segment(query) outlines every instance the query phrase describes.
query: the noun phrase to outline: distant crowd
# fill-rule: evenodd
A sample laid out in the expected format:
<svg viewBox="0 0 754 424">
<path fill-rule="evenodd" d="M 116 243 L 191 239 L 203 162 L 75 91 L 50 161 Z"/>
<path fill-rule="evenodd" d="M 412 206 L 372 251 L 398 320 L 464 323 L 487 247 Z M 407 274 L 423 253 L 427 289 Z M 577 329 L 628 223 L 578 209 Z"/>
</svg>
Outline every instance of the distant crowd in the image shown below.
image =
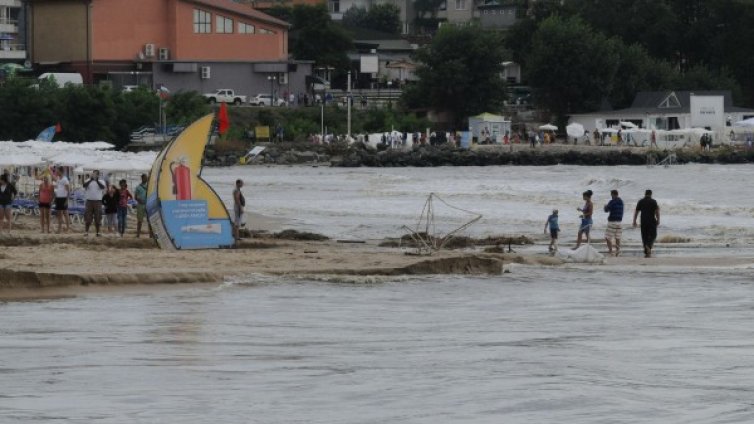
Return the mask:
<svg viewBox="0 0 754 424">
<path fill-rule="evenodd" d="M 17 187 L 18 176 L 11 175 L 6 169 L 0 176 L 0 233 L 5 228 L 10 235 L 14 221 L 14 211 L 29 210 L 38 210 L 40 229 L 42 234 L 51 232 L 51 217 L 54 212 L 57 224 L 56 233 L 71 232 L 71 216 L 78 215 L 82 216 L 84 221 L 84 236 L 88 236 L 92 227 L 99 238 L 103 231 L 123 237 L 127 227 L 128 216 L 135 208 L 136 218 L 136 237 L 140 237 L 146 213 L 147 187 L 148 177 L 145 173 L 141 175 L 141 183 L 131 192 L 125 179 L 112 183 L 106 178 L 100 178 L 100 173 L 97 169 L 84 177 L 82 186 L 83 192 L 76 196 L 72 190 L 71 183 L 65 173 L 65 168 L 59 167 L 43 174 L 41 184 L 36 188 L 35 199 L 20 199 Z"/>
</svg>

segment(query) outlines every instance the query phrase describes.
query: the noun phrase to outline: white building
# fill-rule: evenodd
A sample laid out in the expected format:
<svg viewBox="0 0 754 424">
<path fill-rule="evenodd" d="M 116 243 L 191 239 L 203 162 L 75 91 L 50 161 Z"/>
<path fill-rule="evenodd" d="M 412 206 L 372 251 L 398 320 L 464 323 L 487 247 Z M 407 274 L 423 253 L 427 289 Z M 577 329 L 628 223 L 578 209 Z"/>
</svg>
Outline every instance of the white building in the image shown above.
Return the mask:
<svg viewBox="0 0 754 424">
<path fill-rule="evenodd" d="M 27 58 L 22 25 L 23 21 L 23 4 L 21 0 L 0 0 L 0 62 L 22 62 Z"/>
<path fill-rule="evenodd" d="M 571 115 L 569 123 L 579 123 L 588 131 L 595 129 L 618 127 L 620 122 L 630 122 L 643 129 L 671 130 L 687 128 L 706 128 L 720 134 L 734 122 L 749 118 L 754 116 L 754 110 L 737 107 L 733 105 L 731 91 L 683 91 L 641 92 L 637 94 L 632 105 L 628 108 L 619 110 L 605 111 Z"/>
</svg>

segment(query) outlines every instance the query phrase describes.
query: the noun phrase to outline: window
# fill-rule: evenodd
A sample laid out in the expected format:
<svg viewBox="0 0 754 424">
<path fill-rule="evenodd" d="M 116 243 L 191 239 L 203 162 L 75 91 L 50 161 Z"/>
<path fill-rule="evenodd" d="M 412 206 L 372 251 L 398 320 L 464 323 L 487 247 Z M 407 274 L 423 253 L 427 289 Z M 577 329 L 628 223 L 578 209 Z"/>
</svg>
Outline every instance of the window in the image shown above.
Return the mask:
<svg viewBox="0 0 754 424">
<path fill-rule="evenodd" d="M 216 15 L 216 33 L 233 33 L 233 20 L 224 16 Z"/>
<path fill-rule="evenodd" d="M 330 12 L 333 13 L 339 13 L 340 11 L 340 1 L 338 0 L 331 0 L 330 3 Z"/>
<path fill-rule="evenodd" d="M 262 28 L 259 29 L 259 34 L 265 34 L 272 35 L 276 34 L 276 32 L 268 29 Z"/>
<path fill-rule="evenodd" d="M 255 27 L 252 25 L 241 22 L 239 22 L 238 25 L 238 33 L 241 34 L 254 34 L 255 32 Z"/>
<path fill-rule="evenodd" d="M 466 10 L 466 0 L 455 0 L 455 6 L 456 10 Z"/>
<path fill-rule="evenodd" d="M 211 33 L 211 13 L 198 9 L 194 9 L 193 17 L 194 25 L 194 33 Z"/>
</svg>

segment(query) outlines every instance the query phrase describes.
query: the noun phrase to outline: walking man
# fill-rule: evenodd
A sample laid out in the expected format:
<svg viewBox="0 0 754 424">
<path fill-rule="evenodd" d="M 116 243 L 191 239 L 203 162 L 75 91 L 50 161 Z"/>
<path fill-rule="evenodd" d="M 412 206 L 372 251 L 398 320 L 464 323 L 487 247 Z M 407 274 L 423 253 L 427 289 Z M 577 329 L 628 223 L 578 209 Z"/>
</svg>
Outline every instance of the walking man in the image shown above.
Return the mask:
<svg viewBox="0 0 754 424">
<path fill-rule="evenodd" d="M 96 232 L 96 236 L 100 236 L 100 230 L 102 211 L 102 200 L 107 185 L 104 181 L 100 179 L 98 170 L 94 170 L 92 174 L 88 180 L 84 182 L 83 186 L 85 190 L 85 197 L 86 201 L 85 206 L 85 236 L 88 236 L 90 227 L 94 219 Z"/>
<path fill-rule="evenodd" d="M 245 205 L 245 199 L 240 189 L 243 187 L 243 181 L 239 178 L 236 182 L 236 187 L 233 192 L 234 207 L 233 226 L 234 238 L 236 242 L 240 241 L 240 229 L 245 223 L 244 211 Z"/>
<path fill-rule="evenodd" d="M 615 253 L 616 258 L 620 254 L 622 230 L 622 221 L 624 210 L 624 204 L 622 200 L 619 196 L 618 190 L 614 189 L 610 191 L 611 199 L 604 207 L 604 211 L 608 213 L 608 222 L 605 234 L 605 239 L 607 244 L 609 256 L 613 254 L 613 241 L 614 239 Z"/>
<path fill-rule="evenodd" d="M 638 202 L 634 213 L 633 222 L 633 226 L 637 227 L 637 217 L 641 212 L 641 235 L 644 248 L 645 258 L 651 258 L 653 246 L 657 236 L 657 228 L 660 223 L 660 209 L 657 203 L 652 197 L 652 190 L 645 190 L 645 197 Z"/>
<path fill-rule="evenodd" d="M 141 183 L 136 188 L 134 192 L 134 197 L 137 203 L 136 208 L 136 216 L 137 220 L 136 225 L 136 237 L 139 238 L 140 237 L 142 225 L 146 215 L 147 192 L 148 176 L 145 174 L 141 174 Z M 150 235 L 151 237 L 151 230 Z"/>
</svg>

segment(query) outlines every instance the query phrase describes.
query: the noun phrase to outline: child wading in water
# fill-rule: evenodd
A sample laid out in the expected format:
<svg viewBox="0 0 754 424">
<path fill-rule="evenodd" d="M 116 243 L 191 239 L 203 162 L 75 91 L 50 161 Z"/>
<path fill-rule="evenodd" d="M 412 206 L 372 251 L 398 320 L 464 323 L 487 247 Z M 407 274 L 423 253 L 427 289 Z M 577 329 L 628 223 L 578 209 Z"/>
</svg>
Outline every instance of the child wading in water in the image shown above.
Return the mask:
<svg viewBox="0 0 754 424">
<path fill-rule="evenodd" d="M 548 250 L 553 253 L 557 251 L 557 246 L 558 234 L 560 230 L 558 220 L 558 210 L 554 209 L 551 214 L 547 219 L 544 231 L 546 235 L 549 227 L 550 237 L 551 238 L 550 243 Z"/>
</svg>

